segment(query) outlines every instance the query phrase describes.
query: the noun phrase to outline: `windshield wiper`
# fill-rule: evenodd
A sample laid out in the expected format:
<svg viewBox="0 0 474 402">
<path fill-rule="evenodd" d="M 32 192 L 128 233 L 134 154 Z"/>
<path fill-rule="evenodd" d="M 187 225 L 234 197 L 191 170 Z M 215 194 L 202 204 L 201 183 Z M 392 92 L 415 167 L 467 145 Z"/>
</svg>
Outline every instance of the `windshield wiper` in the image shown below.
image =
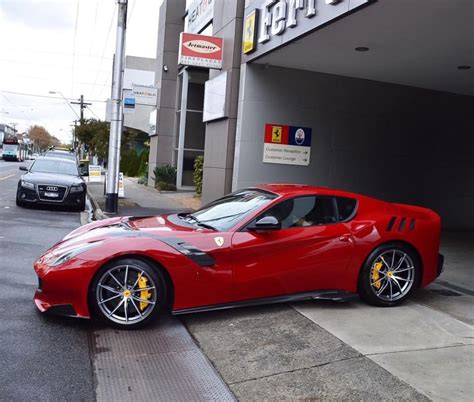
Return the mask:
<svg viewBox="0 0 474 402">
<path fill-rule="evenodd" d="M 201 222 L 200 220 L 190 213 L 188 214 L 183 216 L 184 219 L 190 218 L 193 221 L 199 226 L 210 229 L 216 231 L 217 231 L 217 229 L 211 225 Z"/>
</svg>

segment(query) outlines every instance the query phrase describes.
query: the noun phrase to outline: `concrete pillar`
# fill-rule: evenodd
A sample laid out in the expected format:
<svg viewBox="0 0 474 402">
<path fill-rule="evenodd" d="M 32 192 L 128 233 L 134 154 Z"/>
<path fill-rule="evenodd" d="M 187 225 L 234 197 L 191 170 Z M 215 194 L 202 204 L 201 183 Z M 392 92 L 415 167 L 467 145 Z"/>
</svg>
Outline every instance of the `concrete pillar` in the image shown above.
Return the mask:
<svg viewBox="0 0 474 402">
<path fill-rule="evenodd" d="M 149 177 L 148 184 L 154 186 L 154 176 L 153 171 L 156 166 L 169 164 L 173 164 L 173 159 L 175 136 L 176 100 L 178 73 L 178 64 L 179 35 L 184 29 L 185 0 L 164 0 L 160 8 L 158 34 L 156 75 L 155 79 L 158 90 L 156 130 L 156 135 L 150 137 Z"/>
<path fill-rule="evenodd" d="M 239 92 L 239 83 L 242 48 L 242 31 L 245 0 L 222 0 L 214 2 L 213 35 L 224 38 L 224 55 L 222 71 L 210 70 L 210 80 L 224 71 L 227 71 L 227 82 L 226 101 L 229 106 L 229 113 L 227 118 L 207 123 L 206 128 L 203 180 L 203 193 L 202 197 L 204 204 L 231 191 L 237 116 L 237 111 Z"/>
</svg>

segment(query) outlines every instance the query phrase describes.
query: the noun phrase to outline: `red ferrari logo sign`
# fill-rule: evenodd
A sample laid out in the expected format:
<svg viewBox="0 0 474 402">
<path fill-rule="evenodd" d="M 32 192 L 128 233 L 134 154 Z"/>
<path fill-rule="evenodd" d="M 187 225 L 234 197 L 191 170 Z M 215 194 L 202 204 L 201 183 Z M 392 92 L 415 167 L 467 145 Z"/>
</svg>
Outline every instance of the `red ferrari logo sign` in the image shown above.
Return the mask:
<svg viewBox="0 0 474 402">
<path fill-rule="evenodd" d="M 223 47 L 223 39 L 210 36 L 200 35 L 188 33 L 181 33 L 180 38 L 179 64 L 184 65 L 194 66 L 207 68 L 220 69 L 222 68 Z"/>
</svg>

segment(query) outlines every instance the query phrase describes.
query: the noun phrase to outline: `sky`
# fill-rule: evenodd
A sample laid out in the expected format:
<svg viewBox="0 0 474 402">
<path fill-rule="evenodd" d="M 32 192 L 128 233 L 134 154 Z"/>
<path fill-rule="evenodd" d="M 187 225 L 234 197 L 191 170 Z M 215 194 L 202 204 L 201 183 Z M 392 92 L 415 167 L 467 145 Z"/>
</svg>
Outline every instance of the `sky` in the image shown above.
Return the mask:
<svg viewBox="0 0 474 402">
<path fill-rule="evenodd" d="M 0 123 L 14 124 L 21 133 L 33 124 L 41 125 L 63 142 L 70 142 L 72 137 L 71 130 L 77 116 L 64 99 L 77 100 L 82 93 L 86 101 L 93 103 L 85 112 L 85 118 L 96 118 L 105 119 L 105 100 L 110 97 L 111 87 L 112 65 L 115 43 L 117 9 L 116 0 L 0 0 Z M 126 55 L 155 58 L 158 24 L 158 11 L 162 0 L 128 0 L 128 20 L 126 46 Z M 79 105 L 72 105 L 75 112 L 79 115 Z"/>
</svg>

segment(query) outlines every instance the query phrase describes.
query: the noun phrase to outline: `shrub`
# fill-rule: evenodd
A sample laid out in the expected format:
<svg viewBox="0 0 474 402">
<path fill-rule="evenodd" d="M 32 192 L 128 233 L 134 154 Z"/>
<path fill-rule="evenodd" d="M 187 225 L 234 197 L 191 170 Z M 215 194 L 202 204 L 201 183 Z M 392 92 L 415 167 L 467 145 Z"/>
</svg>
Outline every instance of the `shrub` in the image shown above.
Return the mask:
<svg viewBox="0 0 474 402">
<path fill-rule="evenodd" d="M 195 158 L 194 163 L 193 181 L 196 187 L 196 194 L 201 197 L 202 191 L 203 169 L 204 156 L 200 155 Z"/>
<path fill-rule="evenodd" d="M 129 150 L 122 150 L 120 158 L 120 166 L 119 170 L 125 174 L 127 174 L 128 169 L 129 165 L 130 158 L 130 154 Z"/>
<path fill-rule="evenodd" d="M 139 167 L 140 161 L 138 156 L 135 150 L 131 148 L 128 166 L 126 173 L 129 177 L 134 177 L 138 176 L 139 171 Z"/>
<path fill-rule="evenodd" d="M 143 173 L 145 174 L 140 175 L 140 176 L 138 180 L 138 184 L 141 184 L 147 186 L 148 184 L 148 170 L 147 170 Z"/>
<path fill-rule="evenodd" d="M 176 168 L 168 164 L 164 165 L 155 167 L 154 172 L 155 187 L 159 190 L 170 191 L 176 191 Z"/>
<path fill-rule="evenodd" d="M 143 150 L 140 156 L 139 168 L 138 173 L 139 176 L 143 176 L 146 173 L 148 176 L 148 167 L 149 151 L 147 150 Z"/>
</svg>

